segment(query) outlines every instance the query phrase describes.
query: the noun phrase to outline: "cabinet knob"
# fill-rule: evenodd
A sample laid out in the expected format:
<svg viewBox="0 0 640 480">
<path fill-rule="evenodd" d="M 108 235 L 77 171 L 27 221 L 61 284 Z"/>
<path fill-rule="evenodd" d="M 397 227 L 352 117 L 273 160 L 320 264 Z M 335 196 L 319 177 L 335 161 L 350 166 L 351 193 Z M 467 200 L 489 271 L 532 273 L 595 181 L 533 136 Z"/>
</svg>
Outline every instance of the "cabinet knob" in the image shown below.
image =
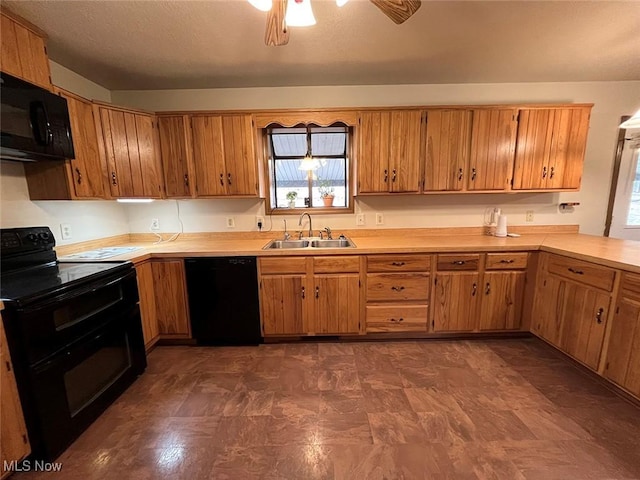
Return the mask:
<svg viewBox="0 0 640 480">
<path fill-rule="evenodd" d="M 112 176 L 112 183 L 113 185 L 117 185 L 117 179 L 115 171 L 112 171 L 111 178 Z"/>
<path fill-rule="evenodd" d="M 602 321 L 602 317 L 604 312 L 604 307 L 603 309 L 602 307 L 598 309 L 596 316 L 596 322 L 599 324 L 601 324 L 603 320 Z"/>
<path fill-rule="evenodd" d="M 81 184 L 82 180 L 82 176 L 81 171 L 77 168 L 75 168 L 76 173 L 77 177 L 77 184 Z"/>
</svg>

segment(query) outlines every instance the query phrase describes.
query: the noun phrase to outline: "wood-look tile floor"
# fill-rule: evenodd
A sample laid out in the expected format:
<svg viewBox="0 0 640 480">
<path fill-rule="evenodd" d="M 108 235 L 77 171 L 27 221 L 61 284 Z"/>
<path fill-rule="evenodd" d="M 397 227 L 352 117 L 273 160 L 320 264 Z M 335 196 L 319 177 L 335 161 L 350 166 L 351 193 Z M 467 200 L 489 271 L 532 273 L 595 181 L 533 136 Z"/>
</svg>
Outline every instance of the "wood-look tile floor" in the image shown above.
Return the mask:
<svg viewBox="0 0 640 480">
<path fill-rule="evenodd" d="M 624 401 L 574 367 L 570 361 L 537 339 L 385 342 L 375 343 L 311 343 L 228 348 L 159 347 L 150 354 L 147 372 L 58 459 L 65 464 L 61 474 L 18 474 L 15 478 L 74 479 L 346 479 L 640 479 L 640 409 Z"/>
</svg>

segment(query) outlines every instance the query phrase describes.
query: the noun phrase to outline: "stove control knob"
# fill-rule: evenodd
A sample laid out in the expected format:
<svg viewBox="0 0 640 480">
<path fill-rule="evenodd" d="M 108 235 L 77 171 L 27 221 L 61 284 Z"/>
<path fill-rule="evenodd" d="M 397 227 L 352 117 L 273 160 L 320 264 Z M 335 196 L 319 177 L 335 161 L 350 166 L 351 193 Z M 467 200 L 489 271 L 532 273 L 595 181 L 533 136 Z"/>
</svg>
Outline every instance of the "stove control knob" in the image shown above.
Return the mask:
<svg viewBox="0 0 640 480">
<path fill-rule="evenodd" d="M 38 234 L 39 239 L 45 241 L 49 240 L 50 236 L 51 235 L 47 232 L 42 232 Z"/>
<path fill-rule="evenodd" d="M 33 243 L 36 243 L 38 239 L 38 237 L 35 233 L 31 233 L 27 235 L 27 240 L 28 240 Z"/>
</svg>

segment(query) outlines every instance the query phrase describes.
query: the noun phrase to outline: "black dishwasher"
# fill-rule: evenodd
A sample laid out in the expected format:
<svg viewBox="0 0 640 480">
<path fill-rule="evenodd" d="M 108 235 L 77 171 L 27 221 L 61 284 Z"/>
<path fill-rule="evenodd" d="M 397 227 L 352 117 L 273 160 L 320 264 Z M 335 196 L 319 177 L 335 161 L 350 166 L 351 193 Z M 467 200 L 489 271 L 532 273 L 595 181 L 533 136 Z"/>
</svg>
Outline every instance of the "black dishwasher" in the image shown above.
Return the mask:
<svg viewBox="0 0 640 480">
<path fill-rule="evenodd" d="M 256 257 L 221 257 L 205 258 L 186 258 L 185 263 L 192 332 L 194 338 L 199 345 L 255 345 L 262 342 L 260 326 L 257 270 Z"/>
</svg>

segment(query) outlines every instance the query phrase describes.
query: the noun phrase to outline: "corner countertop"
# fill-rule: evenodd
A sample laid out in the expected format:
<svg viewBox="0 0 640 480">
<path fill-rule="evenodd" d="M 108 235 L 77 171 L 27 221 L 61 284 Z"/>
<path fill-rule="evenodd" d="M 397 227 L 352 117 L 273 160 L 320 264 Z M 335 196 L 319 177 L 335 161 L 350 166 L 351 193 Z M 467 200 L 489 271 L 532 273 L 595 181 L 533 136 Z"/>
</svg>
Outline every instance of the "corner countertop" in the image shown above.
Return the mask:
<svg viewBox="0 0 640 480">
<path fill-rule="evenodd" d="M 141 249 L 119 256 L 110 258 L 105 261 L 129 260 L 136 264 L 151 258 L 176 258 L 218 256 L 263 256 L 350 255 L 393 253 L 479 252 L 524 251 L 546 251 L 611 267 L 640 273 L 640 242 L 615 239 L 575 233 L 524 234 L 519 237 L 500 238 L 481 235 L 401 235 L 396 236 L 391 233 L 384 236 L 350 236 L 356 247 L 343 249 L 315 248 L 272 250 L 267 251 L 262 249 L 269 241 L 263 238 L 241 239 L 179 239 L 173 242 L 151 243 L 125 243 L 118 246 L 135 246 Z"/>
</svg>

